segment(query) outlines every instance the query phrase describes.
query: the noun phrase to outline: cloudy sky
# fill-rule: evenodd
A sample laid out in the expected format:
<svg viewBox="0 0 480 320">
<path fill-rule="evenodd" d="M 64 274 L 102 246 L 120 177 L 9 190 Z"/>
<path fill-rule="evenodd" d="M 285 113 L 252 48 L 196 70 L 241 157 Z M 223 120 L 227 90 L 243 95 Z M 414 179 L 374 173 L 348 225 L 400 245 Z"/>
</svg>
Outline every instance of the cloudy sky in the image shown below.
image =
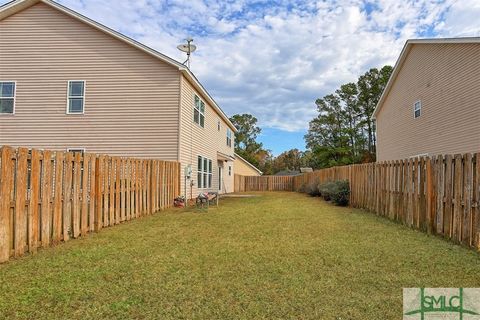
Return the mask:
<svg viewBox="0 0 480 320">
<path fill-rule="evenodd" d="M 358 0 L 320 1 L 216 0 L 57 0 L 62 4 L 162 52 L 180 61 L 185 59 L 175 46 L 188 36 L 193 37 L 198 49 L 193 56 L 191 69 L 214 97 L 228 115 L 239 113 L 250 113 L 256 116 L 263 131 L 260 140 L 276 154 L 291 148 L 304 148 L 303 137 L 310 121 L 316 114 L 314 100 L 335 90 L 340 84 L 354 80 L 371 67 L 380 67 L 386 64 L 394 64 L 406 39 L 426 37 L 480 36 L 480 0 L 421 0 L 417 1 L 391 0 L 364 1 Z M 2 4 L 8 1 L 0 0 Z"/>
</svg>

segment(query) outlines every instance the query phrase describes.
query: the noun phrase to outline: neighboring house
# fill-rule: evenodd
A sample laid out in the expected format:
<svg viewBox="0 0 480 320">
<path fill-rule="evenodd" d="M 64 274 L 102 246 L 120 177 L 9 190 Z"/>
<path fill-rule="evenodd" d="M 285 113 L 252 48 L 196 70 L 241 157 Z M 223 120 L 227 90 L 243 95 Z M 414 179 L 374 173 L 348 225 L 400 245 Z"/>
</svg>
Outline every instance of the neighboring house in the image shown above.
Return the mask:
<svg viewBox="0 0 480 320">
<path fill-rule="evenodd" d="M 275 176 L 296 176 L 301 175 L 301 171 L 291 170 L 286 169 L 288 170 L 283 170 L 279 172 L 276 173 Z"/>
<path fill-rule="evenodd" d="M 0 145 L 22 146 L 58 150 L 81 150 L 92 153 L 179 161 L 182 165 L 182 194 L 195 196 L 201 191 L 233 192 L 234 133 L 236 129 L 224 113 L 187 67 L 166 56 L 50 0 L 19 0 L 0 7 Z M 185 180 L 183 175 L 191 166 L 191 179 Z"/>
<path fill-rule="evenodd" d="M 377 128 L 377 161 L 400 159 L 423 155 L 449 154 L 475 152 L 480 152 L 480 38 L 456 38 L 454 39 L 428 39 L 407 41 L 395 66 L 394 70 L 374 112 Z"/>
<path fill-rule="evenodd" d="M 261 176 L 262 172 L 249 162 L 243 158 L 239 155 L 235 153 L 235 159 L 234 163 L 235 167 L 235 174 L 241 175 L 244 176 Z"/>
<path fill-rule="evenodd" d="M 309 173 L 313 172 L 313 168 L 309 167 L 301 167 L 300 170 L 301 173 Z"/>
</svg>

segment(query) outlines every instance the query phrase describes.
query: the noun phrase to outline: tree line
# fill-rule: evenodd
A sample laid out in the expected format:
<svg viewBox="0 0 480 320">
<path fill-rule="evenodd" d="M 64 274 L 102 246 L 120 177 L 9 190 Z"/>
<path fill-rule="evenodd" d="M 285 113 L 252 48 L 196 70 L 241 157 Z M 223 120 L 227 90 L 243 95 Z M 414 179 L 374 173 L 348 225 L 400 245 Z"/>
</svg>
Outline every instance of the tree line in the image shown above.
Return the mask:
<svg viewBox="0 0 480 320">
<path fill-rule="evenodd" d="M 373 68 L 360 76 L 356 82 L 347 83 L 342 85 L 334 92 L 316 100 L 315 103 L 318 113 L 316 117 L 310 121 L 308 131 L 305 137 L 307 151 L 296 149 L 286 151 L 275 157 L 256 140 L 261 130 L 257 125 L 257 119 L 249 114 L 235 115 L 230 119 L 238 130 L 235 137 L 235 152 L 250 162 L 266 174 L 273 174 L 285 170 L 297 171 L 302 167 L 310 167 L 317 169 L 334 166 L 375 161 L 376 147 L 375 123 L 372 116 L 374 110 L 393 70 L 391 66 L 386 65 L 380 69 Z"/>
</svg>

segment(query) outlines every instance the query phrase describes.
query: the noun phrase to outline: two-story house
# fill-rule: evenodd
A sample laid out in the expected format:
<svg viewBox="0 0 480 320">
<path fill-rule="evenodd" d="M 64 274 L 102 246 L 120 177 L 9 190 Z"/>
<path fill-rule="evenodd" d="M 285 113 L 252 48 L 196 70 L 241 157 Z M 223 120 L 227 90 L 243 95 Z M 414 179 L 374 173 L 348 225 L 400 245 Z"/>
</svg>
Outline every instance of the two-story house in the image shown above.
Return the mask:
<svg viewBox="0 0 480 320">
<path fill-rule="evenodd" d="M 0 7 L 0 145 L 22 146 L 42 149 L 83 151 L 92 153 L 179 161 L 182 165 L 182 193 L 188 197 L 195 196 L 202 191 L 233 192 L 234 133 L 236 129 L 215 101 L 186 66 L 136 41 L 110 29 L 51 0 L 17 0 Z"/>
<path fill-rule="evenodd" d="M 402 159 L 424 155 L 471 153 L 480 151 L 480 38 L 425 39 L 413 39 L 406 42 L 387 85 L 374 111 L 377 127 L 377 160 L 381 161 Z"/>
</svg>

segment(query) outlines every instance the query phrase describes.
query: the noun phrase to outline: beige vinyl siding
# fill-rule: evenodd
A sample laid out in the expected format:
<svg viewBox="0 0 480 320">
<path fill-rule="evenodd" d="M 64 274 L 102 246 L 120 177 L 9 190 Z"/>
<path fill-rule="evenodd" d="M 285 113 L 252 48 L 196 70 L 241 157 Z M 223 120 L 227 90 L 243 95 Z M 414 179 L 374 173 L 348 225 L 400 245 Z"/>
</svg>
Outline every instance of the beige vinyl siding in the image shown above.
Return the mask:
<svg viewBox="0 0 480 320">
<path fill-rule="evenodd" d="M 247 163 L 241 158 L 237 156 L 234 161 L 235 167 L 235 174 L 241 175 L 244 176 L 259 176 L 261 175 L 258 171 L 254 169 Z"/>
<path fill-rule="evenodd" d="M 14 116 L 0 115 L 0 145 L 22 146 L 63 150 L 67 148 L 84 148 L 89 152 L 117 155 L 160 158 L 167 160 L 176 160 L 178 155 L 180 73 L 177 69 L 133 47 L 56 10 L 45 4 L 40 3 L 0 21 L 0 80 L 16 80 L 16 107 Z M 85 80 L 85 115 L 66 115 L 68 80 Z"/>
<path fill-rule="evenodd" d="M 480 44 L 414 44 L 409 52 L 397 77 L 377 116 L 377 160 L 381 161 L 405 158 L 422 154 L 448 154 L 472 152 L 480 152 Z M 414 102 L 421 100 L 422 107 L 420 118 L 414 118 Z"/>
<path fill-rule="evenodd" d="M 181 118 L 180 141 L 180 160 L 183 168 L 191 163 L 192 167 L 192 177 L 194 185 L 190 193 L 190 180 L 187 184 L 187 198 L 196 197 L 200 191 L 219 191 L 218 180 L 218 171 L 217 152 L 229 155 L 233 158 L 234 152 L 233 144 L 234 136 L 232 131 L 232 147 L 226 146 L 226 134 L 227 124 L 205 99 L 198 92 L 186 78 L 182 75 L 181 80 Z M 197 188 L 197 155 L 205 157 L 213 161 L 213 170 L 212 187 L 201 190 Z M 195 94 L 199 96 L 205 103 L 205 128 L 201 127 L 193 121 L 194 99 Z M 221 192 L 233 192 L 233 160 L 226 162 L 222 162 L 224 169 L 223 173 L 224 181 Z M 185 194 L 184 178 L 182 169 L 182 194 Z M 232 175 L 228 176 L 228 167 L 232 165 Z M 221 124 L 220 132 L 218 131 L 218 120 Z"/>
</svg>

